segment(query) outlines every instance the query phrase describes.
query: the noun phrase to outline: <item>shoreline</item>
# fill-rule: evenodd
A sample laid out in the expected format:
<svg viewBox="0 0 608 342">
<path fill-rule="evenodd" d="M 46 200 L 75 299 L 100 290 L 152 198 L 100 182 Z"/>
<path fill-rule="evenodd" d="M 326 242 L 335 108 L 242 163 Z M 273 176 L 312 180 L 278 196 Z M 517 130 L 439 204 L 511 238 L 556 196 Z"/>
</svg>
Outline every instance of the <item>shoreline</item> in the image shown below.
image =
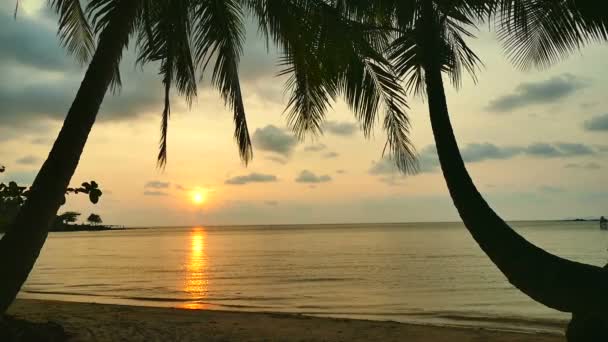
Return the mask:
<svg viewBox="0 0 608 342">
<path fill-rule="evenodd" d="M 17 299 L 9 310 L 9 314 L 19 318 L 40 322 L 51 321 L 62 325 L 72 337 L 69 341 L 85 341 L 89 340 L 106 341 L 124 340 L 137 341 L 170 341 L 174 340 L 185 341 L 338 341 L 401 341 L 405 339 L 409 342 L 436 341 L 471 342 L 475 341 L 524 342 L 530 341 L 547 342 L 565 341 L 564 336 L 546 333 L 527 333 L 477 328 L 417 324 L 357 319 L 335 318 L 283 313 L 168 308 L 88 303 L 30 299 Z"/>
</svg>

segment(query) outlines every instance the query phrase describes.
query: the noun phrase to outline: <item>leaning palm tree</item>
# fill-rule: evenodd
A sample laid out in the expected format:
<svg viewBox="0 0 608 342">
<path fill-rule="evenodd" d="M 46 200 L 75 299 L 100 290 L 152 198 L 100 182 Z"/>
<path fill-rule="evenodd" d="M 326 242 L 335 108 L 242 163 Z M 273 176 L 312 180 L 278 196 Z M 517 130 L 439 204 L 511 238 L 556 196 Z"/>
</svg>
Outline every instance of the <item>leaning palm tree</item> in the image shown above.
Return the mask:
<svg viewBox="0 0 608 342">
<path fill-rule="evenodd" d="M 547 306 L 561 311 L 594 315 L 608 311 L 608 273 L 601 268 L 567 260 L 551 254 L 532 244 L 516 232 L 495 213 L 476 188 L 463 162 L 451 124 L 444 88 L 444 75 L 456 88 L 460 84 L 463 72 L 468 72 L 473 78 L 481 61 L 466 42 L 466 38 L 471 38 L 477 23 L 489 19 L 496 20 L 500 37 L 505 43 L 507 53 L 519 67 L 533 66 L 546 67 L 590 41 L 606 39 L 606 15 L 591 11 L 591 2 L 583 0 L 402 0 L 361 1 L 357 0 L 335 0 L 332 5 L 370 27 L 379 27 L 393 32 L 389 53 L 399 77 L 403 80 L 409 92 L 426 96 L 440 164 L 452 199 L 466 227 L 483 250 L 513 285 L 535 300 Z"/>
<path fill-rule="evenodd" d="M 112 86 L 120 87 L 119 66 L 123 51 L 135 36 L 139 64 L 158 60 L 165 92 L 165 102 L 162 114 L 161 137 L 158 159 L 160 167 L 167 162 L 167 130 L 170 113 L 170 91 L 174 88 L 189 101 L 196 95 L 197 70 L 202 75 L 209 65 L 212 69 L 210 79 L 234 114 L 235 134 L 241 159 L 246 163 L 253 157 L 238 74 L 238 66 L 244 37 L 243 18 L 246 12 L 258 19 L 260 28 L 282 51 L 283 74 L 290 75 L 287 87 L 294 93 L 289 103 L 289 117 L 293 126 L 300 131 L 320 131 L 319 121 L 327 107 L 318 105 L 342 95 L 366 125 L 374 121 L 379 108 L 387 108 L 384 125 L 389 135 L 387 146 L 403 168 L 410 168 L 413 152 L 407 136 L 409 125 L 404 112 L 404 94 L 392 72 L 390 63 L 380 52 L 388 41 L 384 31 L 367 27 L 341 16 L 341 12 L 327 6 L 323 1 L 233 0 L 89 0 L 86 9 L 82 8 L 79 0 L 51 0 L 50 5 L 59 15 L 59 35 L 64 45 L 83 62 L 90 60 L 85 76 L 65 119 L 63 126 L 44 164 L 33 182 L 30 194 L 18 214 L 10 231 L 0 241 L 0 280 L 0 314 L 5 312 L 16 296 L 31 270 L 48 235 L 48 229 L 61 203 L 63 195 L 74 172 L 107 90 Z"/>
<path fill-rule="evenodd" d="M 608 311 L 608 273 L 598 267 L 570 261 L 551 254 L 530 243 L 518 234 L 493 211 L 476 188 L 463 162 L 451 124 L 444 88 L 443 73 L 456 86 L 460 84 L 461 74 L 465 70 L 474 78 L 479 59 L 467 45 L 464 38 L 471 37 L 475 23 L 488 18 L 497 19 L 500 37 L 505 43 L 507 53 L 519 67 L 533 66 L 546 67 L 588 42 L 606 39 L 606 16 L 591 16 L 578 9 L 576 2 L 556 0 L 514 1 L 455 0 L 449 1 L 379 1 L 388 12 L 380 15 L 385 25 L 393 25 L 397 33 L 390 52 L 397 71 L 411 90 L 427 96 L 431 123 L 441 167 L 454 203 L 465 225 L 479 245 L 513 285 L 535 300 L 557 310 L 575 313 L 596 314 Z M 360 8 L 360 1 L 353 1 L 352 13 L 364 13 L 370 9 Z"/>
</svg>

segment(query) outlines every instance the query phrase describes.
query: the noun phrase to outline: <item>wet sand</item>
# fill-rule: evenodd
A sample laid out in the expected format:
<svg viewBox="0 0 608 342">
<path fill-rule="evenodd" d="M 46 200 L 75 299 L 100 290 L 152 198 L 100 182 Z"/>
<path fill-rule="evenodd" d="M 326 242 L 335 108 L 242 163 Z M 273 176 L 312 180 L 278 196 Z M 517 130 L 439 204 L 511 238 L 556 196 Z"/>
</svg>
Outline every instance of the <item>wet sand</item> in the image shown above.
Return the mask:
<svg viewBox="0 0 608 342">
<path fill-rule="evenodd" d="M 490 341 L 507 342 L 562 342 L 566 339 L 562 336 L 546 334 L 528 334 L 465 328 L 428 326 L 390 322 L 345 319 L 323 318 L 286 314 L 234 312 L 226 311 L 177 309 L 98 304 L 18 299 L 10 309 L 9 314 L 32 321 L 51 321 L 62 325 L 71 337 L 70 341 L 345 341 L 472 342 Z"/>
</svg>

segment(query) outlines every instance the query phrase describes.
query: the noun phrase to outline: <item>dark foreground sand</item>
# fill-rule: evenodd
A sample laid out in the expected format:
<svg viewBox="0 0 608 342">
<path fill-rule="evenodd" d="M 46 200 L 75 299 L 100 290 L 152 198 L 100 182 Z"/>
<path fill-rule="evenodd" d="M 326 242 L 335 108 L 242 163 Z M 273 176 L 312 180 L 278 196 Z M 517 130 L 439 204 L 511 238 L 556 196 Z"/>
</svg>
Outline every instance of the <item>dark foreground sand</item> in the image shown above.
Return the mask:
<svg viewBox="0 0 608 342">
<path fill-rule="evenodd" d="M 17 300 L 8 312 L 20 318 L 37 321 L 51 321 L 61 324 L 72 337 L 70 341 L 326 341 L 396 341 L 417 342 L 421 341 L 442 342 L 478 342 L 489 341 L 512 342 L 565 342 L 564 336 L 523 334 L 472 329 L 424 326 L 389 322 L 308 317 L 297 315 L 197 310 L 139 307 L 113 305 L 32 300 Z"/>
</svg>

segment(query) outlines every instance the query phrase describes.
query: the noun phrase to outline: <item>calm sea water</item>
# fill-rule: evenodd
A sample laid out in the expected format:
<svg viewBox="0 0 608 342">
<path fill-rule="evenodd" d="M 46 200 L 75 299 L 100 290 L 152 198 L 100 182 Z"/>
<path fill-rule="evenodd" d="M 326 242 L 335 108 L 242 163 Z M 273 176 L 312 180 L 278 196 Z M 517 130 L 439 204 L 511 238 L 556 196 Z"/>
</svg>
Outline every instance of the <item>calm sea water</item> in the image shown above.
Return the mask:
<svg viewBox="0 0 608 342">
<path fill-rule="evenodd" d="M 35 268 L 22 292 L 21 297 L 154 306 L 302 313 L 314 315 L 402 321 L 419 323 L 482 326 L 506 329 L 544 331 L 561 331 L 568 315 L 548 309 L 532 301 L 512 287 L 484 255 L 460 223 L 412 223 L 394 224 L 157 228 L 102 232 L 52 233 Z M 596 223 L 576 222 L 516 222 L 512 225 L 529 240 L 552 252 L 571 259 L 602 266 L 608 261 L 608 233 L 600 231 Z"/>
</svg>

